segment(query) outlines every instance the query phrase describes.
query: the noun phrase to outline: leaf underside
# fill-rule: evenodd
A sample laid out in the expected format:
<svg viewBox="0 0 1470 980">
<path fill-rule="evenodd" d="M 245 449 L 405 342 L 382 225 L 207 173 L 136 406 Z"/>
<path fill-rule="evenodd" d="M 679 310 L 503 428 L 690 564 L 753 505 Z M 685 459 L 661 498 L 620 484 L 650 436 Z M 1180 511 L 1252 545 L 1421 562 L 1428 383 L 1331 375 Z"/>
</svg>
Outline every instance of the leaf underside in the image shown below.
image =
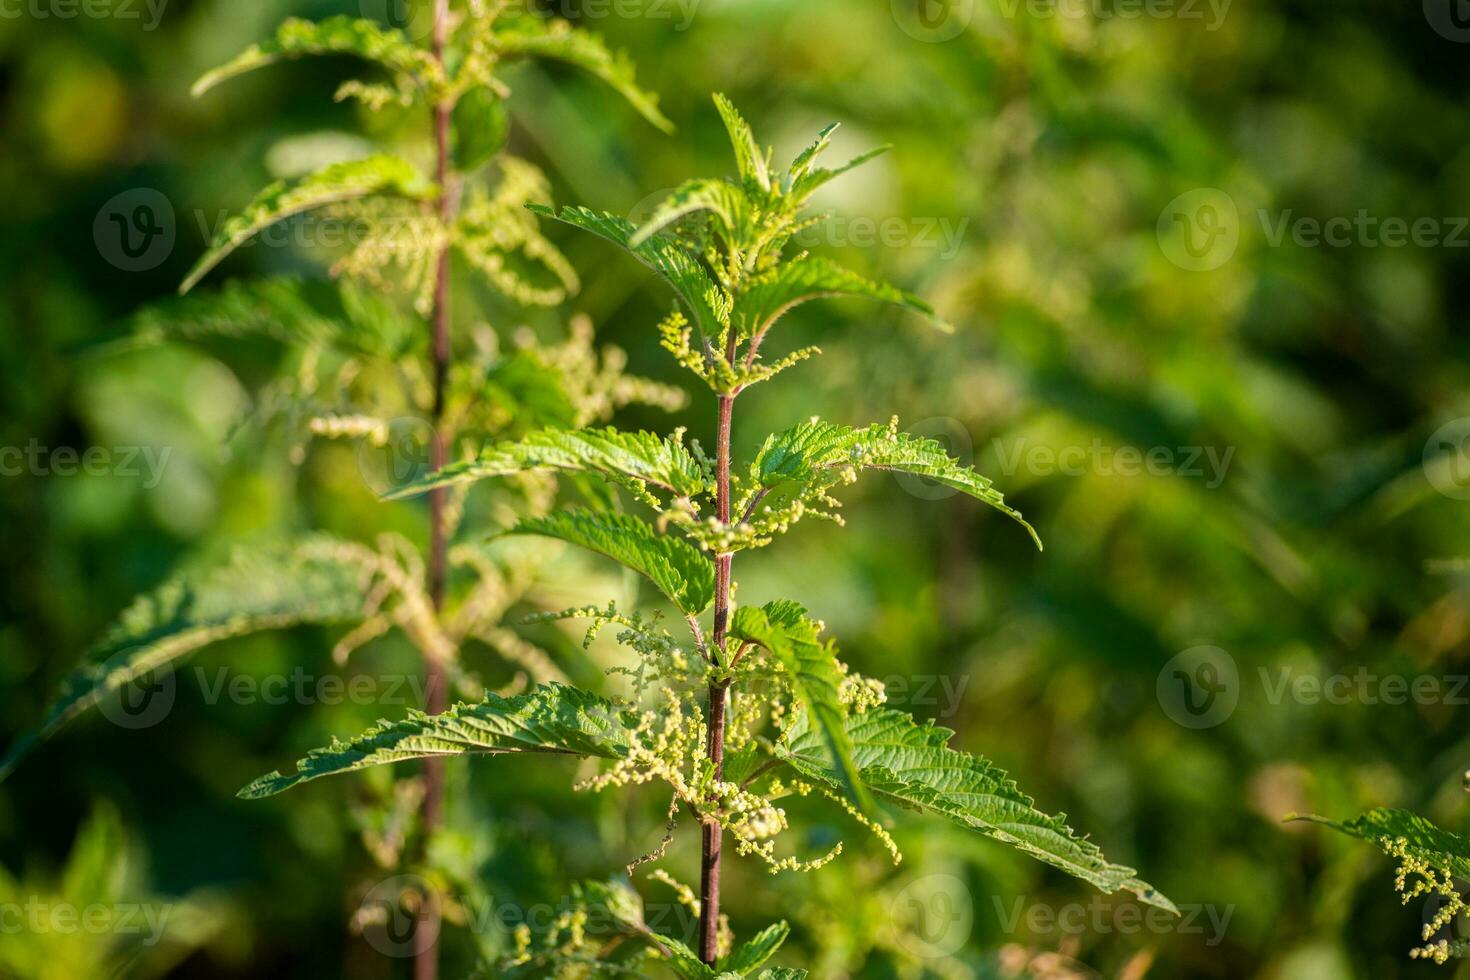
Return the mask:
<svg viewBox="0 0 1470 980">
<path fill-rule="evenodd" d="M 602 511 L 568 510 L 542 517 L 524 519 L 506 534 L 527 534 L 557 538 L 605 555 L 646 576 L 687 616 L 699 616 L 714 603 L 715 578 L 713 565 L 705 555 L 684 540 L 659 533 L 649 524 L 633 516 Z"/>
<path fill-rule="evenodd" d="M 390 154 L 379 154 L 362 159 L 332 164 L 293 183 L 279 181 L 268 186 L 241 212 L 225 220 L 215 235 L 208 250 L 199 260 L 181 285 L 179 293 L 187 293 L 228 255 L 260 231 L 282 219 L 328 205 L 371 196 L 393 196 L 416 200 L 431 199 L 437 192 L 435 186 L 406 161 Z"/>
</svg>

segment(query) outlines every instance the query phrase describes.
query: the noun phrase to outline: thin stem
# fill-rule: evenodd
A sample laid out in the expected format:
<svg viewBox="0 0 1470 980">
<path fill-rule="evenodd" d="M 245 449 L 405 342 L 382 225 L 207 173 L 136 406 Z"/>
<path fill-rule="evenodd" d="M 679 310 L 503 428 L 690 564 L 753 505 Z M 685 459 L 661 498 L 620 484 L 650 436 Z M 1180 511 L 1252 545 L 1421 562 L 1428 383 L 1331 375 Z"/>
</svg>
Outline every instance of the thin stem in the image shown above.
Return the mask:
<svg viewBox="0 0 1470 980">
<path fill-rule="evenodd" d="M 706 964 L 716 963 L 720 905 L 722 828 L 718 820 L 706 818 L 703 828 L 701 875 L 701 916 L 700 957 Z M 719 396 L 717 443 L 717 518 L 723 524 L 728 524 L 731 516 L 731 492 L 730 469 L 733 410 L 736 393 Z M 710 685 L 706 752 L 714 765 L 714 778 L 722 782 L 724 775 L 724 744 L 726 728 L 726 707 L 729 681 L 717 681 Z M 716 589 L 711 657 L 715 659 L 724 656 L 729 617 L 733 553 L 715 557 Z M 733 366 L 736 356 L 736 338 L 732 329 L 726 353 L 727 360 Z"/>
<path fill-rule="evenodd" d="M 446 245 L 438 255 L 431 321 L 434 394 L 430 465 L 436 472 L 448 463 L 448 440 L 443 430 L 447 385 L 451 356 L 450 333 L 450 293 L 451 255 Z M 433 114 L 436 155 L 436 177 L 440 188 L 439 217 L 447 225 L 454 220 L 458 204 L 451 158 L 452 103 L 446 99 L 435 103 Z M 436 611 L 443 610 L 447 577 L 448 526 L 445 491 L 441 488 L 429 493 L 430 545 L 428 574 L 429 592 Z M 442 820 L 444 784 L 443 759 L 431 758 L 424 762 L 425 793 L 422 808 L 422 826 L 426 839 Z M 436 656 L 428 656 L 425 666 L 426 698 L 425 710 L 430 714 L 441 714 L 448 707 L 448 678 L 445 666 Z M 442 66 L 449 27 L 449 0 L 435 0 L 432 46 L 433 56 Z M 416 944 L 414 980 L 436 980 L 438 974 L 437 941 Z M 425 896 L 425 907 L 417 928 L 437 938 L 442 913 L 435 895 Z"/>
</svg>

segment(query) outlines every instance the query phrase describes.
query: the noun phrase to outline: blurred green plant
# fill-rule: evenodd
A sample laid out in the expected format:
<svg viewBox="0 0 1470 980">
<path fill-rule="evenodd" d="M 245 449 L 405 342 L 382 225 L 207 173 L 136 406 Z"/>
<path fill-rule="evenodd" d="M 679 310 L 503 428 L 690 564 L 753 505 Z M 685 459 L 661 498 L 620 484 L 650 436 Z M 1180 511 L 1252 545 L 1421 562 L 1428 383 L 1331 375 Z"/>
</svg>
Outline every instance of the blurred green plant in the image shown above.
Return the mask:
<svg viewBox="0 0 1470 980">
<path fill-rule="evenodd" d="M 17 879 L 0 868 L 0 977 L 34 980 L 73 980 L 80 977 L 125 977 L 143 979 L 165 976 L 194 950 L 210 942 L 225 923 L 219 909 L 205 896 L 166 899 L 141 891 L 132 845 L 114 808 L 100 804 L 80 830 L 65 865 L 56 876 L 33 872 Z"/>
<path fill-rule="evenodd" d="M 233 284 L 206 296 L 191 296 L 138 314 L 129 347 L 168 341 L 263 337 L 287 347 L 286 371 L 266 384 L 267 417 L 282 413 L 297 431 L 296 458 L 309 438 L 354 440 L 396 454 L 394 415 L 427 421 L 429 462 L 435 469 L 505 435 L 546 424 L 585 425 L 631 403 L 678 408 L 680 392 L 624 373 L 620 351 L 594 351 L 588 324 L 577 322 L 567 342 L 501 353 L 495 336 L 482 327 L 469 357 L 455 360 L 450 303 L 451 256 L 457 255 L 489 285 L 517 303 L 556 306 L 578 285 L 567 261 L 538 231 L 524 204 L 550 196 L 548 180 L 534 165 L 504 154 L 509 89 L 498 77 L 503 64 L 530 57 L 565 61 L 606 81 L 656 127 L 670 128 L 653 98 L 635 85 L 631 64 L 592 35 L 512 0 L 431 0 L 434 28 L 426 46 L 366 19 L 287 20 L 271 41 L 255 45 L 193 86 L 196 97 L 239 75 L 286 59 L 322 55 L 351 55 L 386 71 L 388 81 L 350 81 L 336 93 L 378 111 L 393 105 L 429 110 L 436 168 L 432 177 L 401 156 L 385 152 L 331 164 L 294 181 L 273 183 L 224 223 L 179 289 L 185 295 L 234 251 L 271 225 L 308 211 L 349 222 L 363 232 L 332 268 L 345 281 L 336 288 L 284 278 Z M 20 738 L 0 763 L 0 778 L 36 745 L 91 705 L 171 669 L 181 657 L 226 638 L 311 623 L 351 626 L 333 652 L 341 664 L 359 647 L 398 628 L 425 662 L 425 710 L 443 711 L 451 686 L 478 696 L 484 686 L 461 668 L 460 651 L 469 641 L 483 642 L 522 670 L 514 687 L 563 677 L 552 657 L 501 626 L 502 613 L 524 597 L 544 554 L 494 556 L 479 544 L 462 496 L 431 493 L 428 555 L 397 535 L 383 533 L 372 545 L 316 532 L 280 546 L 240 548 L 225 565 L 201 564 L 137 601 L 64 684 L 37 732 Z M 424 860 L 432 865 L 445 794 L 442 767 L 430 759 L 415 799 Z M 490 516 L 501 521 L 546 511 L 556 494 L 555 483 L 529 476 Z M 365 838 L 373 855 L 391 866 L 405 859 L 406 828 Z M 415 972 L 421 980 L 437 973 L 437 947 L 422 943 Z M 421 929 L 437 935 L 440 894 L 430 893 Z M 413 315 L 386 298 L 401 288 L 412 296 Z M 449 548 L 460 533 L 476 542 Z M 436 872 L 420 880 L 442 882 L 450 877 Z M 389 814 L 364 818 L 381 827 Z"/>
</svg>

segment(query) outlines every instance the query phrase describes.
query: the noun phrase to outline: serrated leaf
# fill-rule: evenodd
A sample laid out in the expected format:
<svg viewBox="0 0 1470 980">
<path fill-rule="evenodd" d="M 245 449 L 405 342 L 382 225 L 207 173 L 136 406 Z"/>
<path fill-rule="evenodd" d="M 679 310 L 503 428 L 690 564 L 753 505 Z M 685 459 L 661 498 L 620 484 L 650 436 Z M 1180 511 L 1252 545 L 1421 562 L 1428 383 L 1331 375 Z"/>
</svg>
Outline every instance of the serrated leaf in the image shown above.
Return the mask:
<svg viewBox="0 0 1470 980">
<path fill-rule="evenodd" d="M 762 971 L 757 980 L 806 980 L 809 971 L 799 969 L 783 968 L 773 968 Z"/>
<path fill-rule="evenodd" d="M 454 464 L 391 493 L 388 500 L 414 496 L 436 488 L 527 471 L 548 469 L 592 474 L 625 486 L 649 484 L 681 497 L 693 496 L 706 488 L 706 478 L 697 461 L 681 443 L 647 432 L 629 433 L 607 428 L 569 431 L 550 429 L 532 434 L 517 442 L 505 442 L 486 448 L 477 459 Z"/>
<path fill-rule="evenodd" d="M 295 545 L 254 551 L 239 550 L 223 565 L 174 577 L 157 590 L 136 600 L 87 656 L 87 661 L 67 678 L 56 701 L 47 710 L 40 728 L 15 742 L 0 765 L 2 780 L 33 747 L 51 736 L 85 710 L 138 679 L 171 667 L 176 660 L 208 644 L 251 633 L 300 625 L 352 621 L 363 614 L 368 586 L 359 547 L 325 535 L 314 535 Z"/>
<path fill-rule="evenodd" d="M 474 171 L 486 163 L 505 146 L 510 126 L 509 114 L 503 99 L 487 86 L 475 86 L 462 94 L 456 103 L 453 114 L 453 156 L 455 168 L 462 172 Z"/>
<path fill-rule="evenodd" d="M 439 716 L 413 710 L 408 718 L 394 722 L 384 721 L 348 742 L 334 740 L 330 747 L 315 750 L 298 762 L 294 774 L 272 772 L 239 791 L 240 798 L 257 799 L 277 794 L 297 785 L 323 777 L 406 760 L 434 757 L 520 753 L 542 753 L 610 759 L 626 756 L 632 722 L 615 704 L 585 690 L 549 683 L 526 694 L 507 698 L 492 694 L 476 705 L 458 704 Z"/>
<path fill-rule="evenodd" d="M 824 736 L 843 789 L 861 811 L 874 812 L 872 801 L 863 785 L 846 730 L 847 712 L 841 701 L 840 690 L 843 675 L 832 644 L 819 641 L 819 626 L 806 616 L 806 610 L 794 602 L 779 600 L 760 608 L 742 606 L 736 610 L 729 631 L 733 638 L 755 644 L 769 651 L 782 666 L 789 677 L 795 694 L 806 707 L 812 723 Z"/>
<path fill-rule="evenodd" d="M 732 321 L 742 339 L 762 335 L 782 316 L 798 305 L 817 299 L 849 296 L 867 298 L 904 307 L 923 315 L 941 329 L 951 333 L 953 328 L 937 316 L 932 306 L 916 296 L 888 284 L 869 280 L 824 258 L 803 254 L 752 280 L 736 299 L 733 307 Z"/>
<path fill-rule="evenodd" d="M 129 349 L 176 341 L 262 337 L 293 347 L 308 348 L 329 346 L 355 353 L 393 358 L 409 351 L 421 336 L 421 324 L 401 314 L 378 295 L 349 282 L 330 282 L 277 277 L 227 282 L 221 289 L 168 299 L 140 310 L 131 320 L 132 335 L 114 346 Z"/>
<path fill-rule="evenodd" d="M 833 169 L 809 168 L 810 161 L 806 161 L 800 174 L 796 173 L 797 165 L 793 163 L 793 174 L 788 194 L 792 201 L 798 204 L 805 203 L 820 188 L 831 181 L 889 152 L 890 146 L 877 147 L 862 154 L 842 166 Z"/>
<path fill-rule="evenodd" d="M 690 215 L 701 212 L 709 212 L 723 224 L 726 237 L 738 241 L 747 218 L 748 206 L 744 193 L 727 181 L 714 179 L 695 179 L 686 182 L 655 208 L 653 212 L 630 238 L 629 246 L 635 248 L 676 222 Z"/>
<path fill-rule="evenodd" d="M 378 63 L 391 72 L 408 76 L 435 72 L 435 67 L 428 53 L 416 47 L 402 31 L 383 27 L 371 20 L 336 15 L 318 23 L 292 17 L 282 23 L 273 39 L 252 46 L 226 64 L 207 73 L 193 85 L 192 94 L 197 98 L 222 82 L 261 67 L 296 57 L 334 54 L 353 55 Z"/>
<path fill-rule="evenodd" d="M 623 248 L 661 276 L 677 293 L 690 311 L 695 326 L 704 337 L 716 337 L 722 330 L 723 320 L 718 311 L 723 305 L 721 292 L 697 257 L 670 236 L 656 235 L 636 247 L 631 242 L 636 229 L 631 223 L 620 217 L 576 207 L 563 208 L 560 212 L 543 206 L 530 205 L 530 210 L 539 215 L 555 219 L 593 233 Z"/>
<path fill-rule="evenodd" d="M 282 219 L 327 205 L 369 196 L 388 195 L 417 200 L 431 199 L 437 192 L 436 186 L 419 174 L 411 164 L 396 156 L 381 154 L 362 159 L 333 164 L 294 183 L 279 181 L 267 187 L 239 214 L 229 217 L 216 233 L 208 251 L 196 264 L 180 287 L 180 293 L 186 293 L 227 256 L 261 230 Z"/>
<path fill-rule="evenodd" d="M 935 481 L 983 502 L 1025 526 L 1040 549 L 1040 538 L 1019 512 L 1005 503 L 1004 497 L 987 478 L 951 457 L 938 441 L 900 433 L 887 426 L 877 424 L 860 429 L 812 419 L 768 438 L 752 467 L 752 479 L 769 490 L 786 482 L 827 487 L 838 482 L 843 471 L 850 467 L 859 471 L 871 469 L 911 474 Z"/>
<path fill-rule="evenodd" d="M 830 146 L 832 136 L 839 127 L 839 123 L 832 123 L 825 127 L 818 135 L 815 141 L 800 153 L 793 161 L 788 172 L 788 186 L 808 174 L 815 162 L 816 158 Z"/>
<path fill-rule="evenodd" d="M 1340 822 L 1313 815 L 1291 815 L 1287 819 L 1318 823 L 1342 833 L 1368 841 L 1383 849 L 1385 842 L 1401 843 L 1409 855 L 1436 868 L 1449 870 L 1455 878 L 1470 878 L 1470 837 L 1444 830 L 1422 816 L 1401 809 L 1377 808 L 1353 820 Z"/>
<path fill-rule="evenodd" d="M 659 934 L 649 933 L 649 939 L 664 953 L 670 968 L 683 980 L 719 980 L 715 972 L 701 960 L 697 953 L 681 941 Z"/>
<path fill-rule="evenodd" d="M 560 539 L 603 554 L 646 576 L 686 615 L 699 616 L 713 604 L 715 587 L 713 563 L 685 540 L 658 533 L 650 524 L 629 515 L 601 512 L 570 510 L 558 512 L 542 518 L 528 518 L 506 533 L 538 535 Z"/>
<path fill-rule="evenodd" d="M 768 927 L 721 960 L 716 969 L 744 977 L 764 965 L 778 950 L 790 935 L 790 927 L 786 922 L 782 921 Z"/>
<path fill-rule="evenodd" d="M 738 171 L 744 180 L 754 183 L 766 192 L 772 188 L 766 157 L 757 143 L 751 128 L 728 98 L 720 93 L 715 93 L 713 99 L 728 133 L 736 159 Z"/>
<path fill-rule="evenodd" d="M 499 21 L 490 37 L 490 42 L 503 57 L 526 56 L 558 60 L 586 70 L 613 88 L 649 122 L 664 132 L 673 132 L 674 126 L 658 109 L 658 97 L 637 86 L 634 66 L 625 52 L 609 50 L 599 35 L 572 27 L 564 21 L 533 16 L 523 16 Z"/>
<path fill-rule="evenodd" d="M 1039 810 L 1004 772 L 985 759 L 947 747 L 954 731 L 931 724 L 921 725 L 903 711 L 873 709 L 847 718 L 847 730 L 864 783 L 876 796 L 908 809 L 945 816 L 956 824 L 1004 843 L 1109 893 L 1132 891 L 1143 903 L 1178 913 L 1172 902 L 1138 878 L 1134 869 L 1109 863 L 1095 845 L 1076 836 L 1066 824 L 1064 815 L 1051 816 Z M 776 753 L 806 777 L 836 786 L 839 782 L 823 737 L 798 718 Z"/>
</svg>

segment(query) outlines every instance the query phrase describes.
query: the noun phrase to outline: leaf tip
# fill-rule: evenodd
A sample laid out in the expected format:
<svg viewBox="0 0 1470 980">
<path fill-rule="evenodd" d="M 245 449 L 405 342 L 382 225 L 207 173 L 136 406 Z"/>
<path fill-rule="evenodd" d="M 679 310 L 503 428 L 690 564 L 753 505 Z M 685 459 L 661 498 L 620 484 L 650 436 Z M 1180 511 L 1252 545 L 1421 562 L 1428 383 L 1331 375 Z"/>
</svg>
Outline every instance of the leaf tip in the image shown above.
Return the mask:
<svg viewBox="0 0 1470 980">
<path fill-rule="evenodd" d="M 236 797 L 243 800 L 257 800 L 276 795 L 294 783 L 294 778 L 283 777 L 279 771 L 274 771 L 255 780 L 237 792 Z"/>
</svg>

